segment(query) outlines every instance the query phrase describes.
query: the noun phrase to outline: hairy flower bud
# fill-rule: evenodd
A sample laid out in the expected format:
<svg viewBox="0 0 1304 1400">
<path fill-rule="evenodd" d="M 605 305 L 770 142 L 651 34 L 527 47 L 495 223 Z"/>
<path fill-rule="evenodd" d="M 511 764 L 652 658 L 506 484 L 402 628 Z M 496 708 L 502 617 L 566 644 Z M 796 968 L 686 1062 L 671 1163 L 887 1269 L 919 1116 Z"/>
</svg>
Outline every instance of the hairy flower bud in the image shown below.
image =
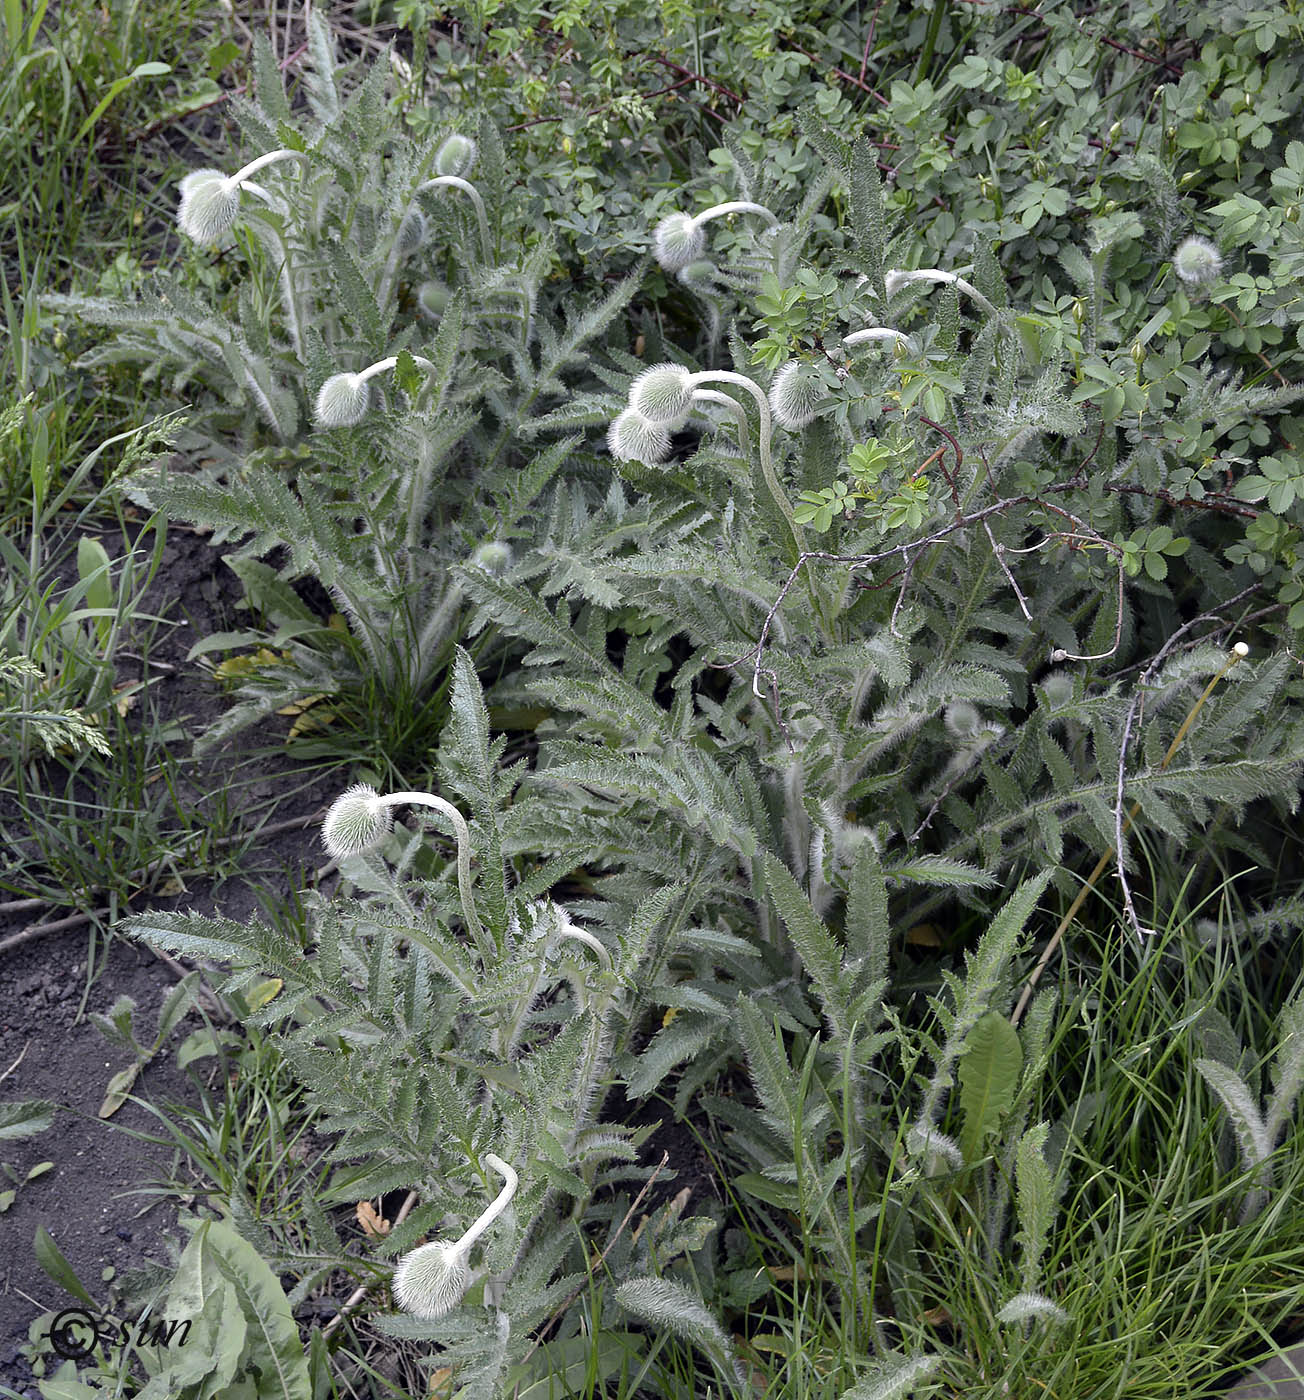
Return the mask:
<svg viewBox="0 0 1304 1400">
<path fill-rule="evenodd" d="M 826 396 L 825 386 L 814 366 L 806 362 L 791 359 L 779 369 L 771 385 L 769 400 L 775 421 L 786 429 L 795 430 L 803 428 L 816 418 L 818 405 Z"/>
<path fill-rule="evenodd" d="M 453 133 L 442 143 L 435 157 L 435 170 L 439 176 L 463 176 L 470 169 L 477 153 L 476 143 L 470 138 L 458 133 Z"/>
<path fill-rule="evenodd" d="M 180 183 L 181 198 L 177 216 L 178 225 L 182 232 L 193 241 L 203 244 L 216 242 L 233 226 L 239 216 L 239 187 L 218 170 L 202 169 L 190 173 Z"/>
<path fill-rule="evenodd" d="M 433 1319 L 442 1318 L 461 1302 L 472 1280 L 467 1261 L 468 1252 L 460 1242 L 437 1241 L 412 1251 L 401 1260 L 394 1275 L 392 1285 L 395 1298 L 401 1308 L 418 1316 Z"/>
<path fill-rule="evenodd" d="M 315 416 L 319 427 L 330 428 L 354 426 L 366 416 L 370 400 L 369 386 L 361 376 L 350 372 L 343 372 L 332 376 L 323 383 L 315 400 Z"/>
<path fill-rule="evenodd" d="M 486 571 L 494 575 L 500 575 L 510 568 L 512 563 L 512 550 L 507 543 L 500 541 L 490 541 L 480 545 L 473 553 L 469 561 L 469 565 Z"/>
<path fill-rule="evenodd" d="M 404 216 L 400 224 L 396 238 L 396 247 L 401 255 L 408 255 L 422 245 L 427 235 L 427 225 L 425 217 L 420 210 L 411 209 Z"/>
<path fill-rule="evenodd" d="M 628 408 L 611 423 L 608 434 L 608 446 L 613 458 L 624 461 L 639 461 L 649 464 L 661 462 L 670 454 L 670 435 L 666 425 L 649 420 L 632 408 Z"/>
<path fill-rule="evenodd" d="M 670 363 L 662 363 L 649 368 L 636 377 L 631 384 L 629 402 L 631 408 L 648 421 L 669 426 L 681 422 L 689 412 L 693 394 L 690 371 L 681 366 Z"/>
<path fill-rule="evenodd" d="M 322 840 L 329 854 L 336 859 L 362 852 L 376 846 L 393 827 L 393 815 L 391 809 L 378 805 L 378 791 L 366 784 L 355 784 L 344 791 L 330 807 L 323 826 Z"/>
<path fill-rule="evenodd" d="M 658 262 L 665 271 L 678 272 L 698 260 L 705 250 L 705 233 L 690 215 L 680 212 L 666 216 L 658 223 L 653 235 L 654 252 Z"/>
<path fill-rule="evenodd" d="M 1215 245 L 1205 239 L 1193 236 L 1186 239 L 1177 247 L 1172 256 L 1173 267 L 1178 277 L 1189 286 L 1198 287 L 1210 284 L 1219 277 L 1222 267 L 1221 255 Z"/>
</svg>

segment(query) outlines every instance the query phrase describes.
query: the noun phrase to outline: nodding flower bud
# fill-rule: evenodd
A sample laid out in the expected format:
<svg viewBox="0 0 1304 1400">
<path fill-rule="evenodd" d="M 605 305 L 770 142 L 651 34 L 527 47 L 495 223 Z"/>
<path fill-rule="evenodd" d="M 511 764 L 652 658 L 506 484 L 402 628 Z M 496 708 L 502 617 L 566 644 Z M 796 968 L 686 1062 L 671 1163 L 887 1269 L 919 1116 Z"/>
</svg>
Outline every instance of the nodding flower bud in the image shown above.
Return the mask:
<svg viewBox="0 0 1304 1400">
<path fill-rule="evenodd" d="M 791 360 L 782 366 L 775 376 L 770 389 L 769 400 L 775 421 L 786 429 L 795 430 L 803 428 L 816 418 L 819 404 L 826 396 L 825 386 L 820 375 L 812 364 L 796 360 Z"/>
<path fill-rule="evenodd" d="M 1195 287 L 1205 286 L 1217 280 L 1222 270 L 1222 258 L 1216 246 L 1204 238 L 1192 236 L 1186 239 L 1176 248 L 1172 256 L 1173 269 L 1184 284 Z"/>
<path fill-rule="evenodd" d="M 457 1242 L 437 1241 L 414 1250 L 401 1260 L 393 1279 L 394 1294 L 401 1307 L 419 1316 L 434 1319 L 444 1316 L 461 1301 L 472 1281 L 468 1263 L 471 1247 L 506 1208 L 515 1194 L 519 1179 L 515 1170 L 493 1153 L 485 1153 L 484 1161 L 504 1178 L 504 1186 L 495 1199 Z"/>
<path fill-rule="evenodd" d="M 321 387 L 315 400 L 315 415 L 318 426 L 328 428 L 349 427 L 361 422 L 368 410 L 370 399 L 369 384 L 358 374 L 343 371 L 328 378 Z"/>
<path fill-rule="evenodd" d="M 380 794 L 368 784 L 355 784 L 344 791 L 330 807 L 323 826 L 322 840 L 330 855 L 336 859 L 363 852 L 379 844 L 393 828 L 393 814 L 391 808 L 380 805 Z"/>
<path fill-rule="evenodd" d="M 427 233 L 427 225 L 425 217 L 420 210 L 410 209 L 403 217 L 396 236 L 396 246 L 400 254 L 405 255 L 415 251 L 425 240 Z"/>
<path fill-rule="evenodd" d="M 216 242 L 233 226 L 239 215 L 239 187 L 219 170 L 201 169 L 190 173 L 180 183 L 181 200 L 177 215 L 178 227 L 192 241 L 203 244 Z"/>
<path fill-rule="evenodd" d="M 705 233 L 693 217 L 680 211 L 667 216 L 658 223 L 653 235 L 653 245 L 656 259 L 664 270 L 674 273 L 682 270 L 700 259 L 705 249 Z"/>
<path fill-rule="evenodd" d="M 441 1241 L 417 1248 L 402 1259 L 394 1275 L 392 1285 L 395 1298 L 401 1308 L 418 1316 L 434 1319 L 443 1317 L 461 1302 L 472 1281 L 467 1259 L 469 1251 L 463 1249 L 459 1243 Z"/>
<path fill-rule="evenodd" d="M 672 363 L 663 363 L 647 368 L 631 382 L 629 401 L 630 407 L 648 421 L 669 426 L 680 423 L 690 411 L 693 395 L 690 370 Z"/>
<path fill-rule="evenodd" d="M 500 541 L 490 541 L 479 545 L 470 557 L 469 566 L 484 570 L 496 576 L 502 574 L 512 566 L 512 550 L 507 543 Z"/>
<path fill-rule="evenodd" d="M 439 176 L 464 176 L 474 161 L 477 151 L 476 143 L 471 139 L 459 133 L 453 133 L 442 143 L 435 157 L 435 170 Z"/>
<path fill-rule="evenodd" d="M 213 243 L 233 226 L 240 213 L 240 189 L 245 188 L 267 200 L 269 194 L 249 178 L 264 168 L 286 160 L 308 160 L 307 153 L 288 149 L 280 149 L 265 154 L 248 163 L 229 178 L 218 170 L 206 169 L 191 172 L 180 183 L 181 200 L 177 216 L 180 230 L 196 242 Z"/>
<path fill-rule="evenodd" d="M 651 421 L 632 408 L 626 408 L 610 425 L 607 441 L 612 456 L 621 461 L 640 461 L 647 464 L 660 463 L 670 454 L 670 433 L 665 424 Z"/>
</svg>

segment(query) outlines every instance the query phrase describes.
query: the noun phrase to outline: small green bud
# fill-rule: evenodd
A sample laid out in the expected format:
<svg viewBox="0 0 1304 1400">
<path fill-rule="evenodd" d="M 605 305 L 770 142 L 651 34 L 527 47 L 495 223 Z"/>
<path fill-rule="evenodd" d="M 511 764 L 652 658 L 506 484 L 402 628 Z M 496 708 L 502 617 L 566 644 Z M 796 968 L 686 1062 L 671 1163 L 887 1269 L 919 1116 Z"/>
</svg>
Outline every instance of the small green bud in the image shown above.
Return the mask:
<svg viewBox="0 0 1304 1400">
<path fill-rule="evenodd" d="M 464 176 L 471 166 L 477 153 L 476 142 L 458 132 L 448 137 L 440 147 L 435 158 L 435 169 L 439 176 Z"/>
<path fill-rule="evenodd" d="M 408 255 L 422 245 L 427 235 L 427 223 L 424 215 L 420 210 L 410 209 L 403 217 L 396 236 L 396 246 L 401 255 Z"/>
<path fill-rule="evenodd" d="M 429 280 L 419 286 L 417 297 L 419 309 L 423 315 L 432 320 L 437 320 L 444 314 L 451 299 L 452 294 L 445 284 L 436 280 Z"/>
</svg>

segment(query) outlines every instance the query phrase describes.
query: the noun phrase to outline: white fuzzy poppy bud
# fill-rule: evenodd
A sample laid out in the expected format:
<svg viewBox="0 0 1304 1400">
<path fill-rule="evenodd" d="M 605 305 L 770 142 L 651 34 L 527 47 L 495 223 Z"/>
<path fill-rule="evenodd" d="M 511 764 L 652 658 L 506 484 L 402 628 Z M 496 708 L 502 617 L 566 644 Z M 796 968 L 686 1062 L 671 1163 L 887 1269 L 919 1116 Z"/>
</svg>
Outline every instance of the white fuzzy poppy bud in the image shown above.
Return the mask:
<svg viewBox="0 0 1304 1400">
<path fill-rule="evenodd" d="M 462 176 L 469 170 L 475 158 L 477 151 L 476 143 L 471 139 L 459 133 L 454 133 L 443 142 L 435 156 L 435 170 L 439 176 Z"/>
<path fill-rule="evenodd" d="M 393 829 L 393 812 L 379 804 L 379 793 L 367 784 L 357 784 L 350 787 L 336 799 L 329 810 L 323 825 L 322 840 L 329 854 L 336 859 L 360 853 L 377 845 Z"/>
<path fill-rule="evenodd" d="M 666 425 L 649 420 L 630 407 L 624 411 L 611 423 L 608 433 L 608 446 L 612 456 L 621 461 L 639 461 L 649 464 L 661 462 L 670 454 L 670 435 Z"/>
<path fill-rule="evenodd" d="M 667 216 L 658 223 L 653 235 L 653 245 L 656 258 L 663 269 L 672 273 L 680 271 L 700 259 L 705 248 L 705 233 L 693 217 L 680 211 Z"/>
<path fill-rule="evenodd" d="M 817 407 L 826 396 L 826 390 L 821 378 L 813 365 L 797 360 L 790 360 L 779 369 L 771 385 L 769 400 L 775 421 L 788 430 L 798 430 L 812 422 L 817 415 Z"/>
<path fill-rule="evenodd" d="M 459 1304 L 470 1286 L 472 1278 L 467 1259 L 469 1251 L 461 1242 L 437 1241 L 412 1251 L 401 1260 L 394 1275 L 392 1285 L 395 1298 L 401 1308 L 420 1317 L 435 1319 L 443 1317 Z"/>
<path fill-rule="evenodd" d="M 958 701 L 949 706 L 945 712 L 944 723 L 949 732 L 957 738 L 968 739 L 977 735 L 981 718 L 976 707 L 968 701 Z"/>
<path fill-rule="evenodd" d="M 323 383 L 316 398 L 315 415 L 318 425 L 325 428 L 356 426 L 365 417 L 370 403 L 370 389 L 365 380 L 359 375 L 347 371 L 332 376 Z"/>
<path fill-rule="evenodd" d="M 1177 247 L 1172 256 L 1173 267 L 1178 277 L 1189 286 L 1198 287 L 1210 284 L 1219 278 L 1222 267 L 1222 258 L 1215 245 L 1203 238 L 1193 236 L 1186 239 Z"/>
<path fill-rule="evenodd" d="M 512 563 L 512 550 L 507 543 L 500 541 L 490 541 L 480 545 L 473 553 L 469 561 L 470 566 L 482 569 L 494 575 L 500 575 L 510 568 Z"/>
<path fill-rule="evenodd" d="M 218 170 L 203 169 L 189 173 L 180 183 L 181 200 L 177 215 L 178 226 L 185 235 L 197 243 L 206 244 L 216 242 L 233 226 L 239 215 L 239 187 Z"/>
<path fill-rule="evenodd" d="M 629 404 L 634 411 L 652 423 L 671 425 L 680 423 L 689 412 L 693 395 L 690 371 L 681 366 L 670 363 L 662 363 L 645 370 L 632 381 L 630 388 Z"/>
<path fill-rule="evenodd" d="M 424 242 L 427 232 L 426 218 L 420 210 L 412 209 L 403 216 L 396 238 L 396 247 L 401 255 L 406 255 L 416 250 Z"/>
</svg>

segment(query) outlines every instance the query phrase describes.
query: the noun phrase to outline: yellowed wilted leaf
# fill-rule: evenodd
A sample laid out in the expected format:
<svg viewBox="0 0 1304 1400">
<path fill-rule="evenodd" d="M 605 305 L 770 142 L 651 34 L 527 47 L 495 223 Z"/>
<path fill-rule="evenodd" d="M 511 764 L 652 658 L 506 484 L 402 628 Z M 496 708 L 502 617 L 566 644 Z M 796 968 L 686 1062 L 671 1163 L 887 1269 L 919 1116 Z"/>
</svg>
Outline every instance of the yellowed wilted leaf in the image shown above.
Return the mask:
<svg viewBox="0 0 1304 1400">
<path fill-rule="evenodd" d="M 98 1117 L 106 1119 L 112 1116 L 125 1103 L 139 1073 L 141 1066 L 137 1061 L 125 1069 L 114 1074 L 110 1079 L 105 1097 L 98 1112 Z"/>
<path fill-rule="evenodd" d="M 278 709 L 276 713 L 283 716 L 293 716 L 300 715 L 317 703 L 326 698 L 323 694 L 318 694 L 287 705 Z"/>
<path fill-rule="evenodd" d="M 120 693 L 116 696 L 115 704 L 120 716 L 125 716 L 137 703 L 137 694 L 133 691 Z"/>
<path fill-rule="evenodd" d="M 382 1238 L 389 1233 L 391 1226 L 366 1199 L 356 1204 L 355 1211 L 357 1219 L 365 1234 L 371 1238 Z"/>
<path fill-rule="evenodd" d="M 189 892 L 180 878 L 173 876 L 164 881 L 157 891 L 159 895 L 168 896 L 178 895 Z"/>
<path fill-rule="evenodd" d="M 429 1387 L 428 1394 L 431 1400 L 448 1400 L 452 1393 L 453 1370 L 447 1367 L 440 1367 L 431 1372 L 429 1380 Z"/>
<path fill-rule="evenodd" d="M 914 926 L 907 931 L 905 939 L 908 944 L 931 947 L 940 947 L 942 943 L 941 937 L 937 929 L 932 924 L 923 924 Z"/>
<path fill-rule="evenodd" d="M 251 1011 L 257 1010 L 271 1001 L 283 989 L 283 980 L 278 978 L 269 978 L 255 984 L 244 994 Z"/>
<path fill-rule="evenodd" d="M 327 728 L 337 717 L 335 711 L 326 709 L 314 709 L 296 719 L 287 736 L 287 740 L 298 737 L 303 734 L 310 733 Z"/>
</svg>

